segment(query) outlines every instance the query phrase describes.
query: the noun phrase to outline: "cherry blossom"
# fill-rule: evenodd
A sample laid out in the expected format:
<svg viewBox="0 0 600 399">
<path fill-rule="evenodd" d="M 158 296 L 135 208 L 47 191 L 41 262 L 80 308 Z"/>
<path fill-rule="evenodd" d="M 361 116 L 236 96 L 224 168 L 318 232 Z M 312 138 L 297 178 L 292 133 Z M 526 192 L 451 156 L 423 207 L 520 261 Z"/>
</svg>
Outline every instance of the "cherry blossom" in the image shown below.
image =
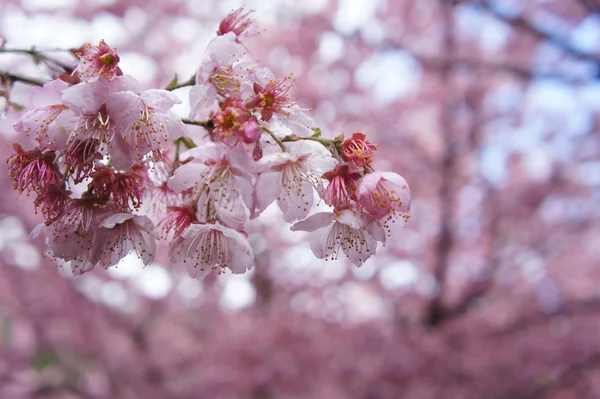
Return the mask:
<svg viewBox="0 0 600 399">
<path fill-rule="evenodd" d="M 274 153 L 265 156 L 260 160 L 261 170 L 256 183 L 257 209 L 259 213 L 275 200 L 283 213 L 284 221 L 289 222 L 305 218 L 311 210 L 314 200 L 314 190 L 322 194 L 324 188 L 321 176 L 324 172 L 333 169 L 337 163 L 328 151 L 320 144 L 310 141 L 302 141 L 287 144 L 289 152 Z"/>
<path fill-rule="evenodd" d="M 345 140 L 342 144 L 342 158 L 348 162 L 352 162 L 358 166 L 365 166 L 370 165 L 377 149 L 377 147 L 368 141 L 365 134 L 361 133 L 354 133 L 351 138 Z"/>
<path fill-rule="evenodd" d="M 217 34 L 217 35 L 221 36 L 231 32 L 235 34 L 237 42 L 241 42 L 243 39 L 247 39 L 258 33 L 250 32 L 250 28 L 254 20 L 248 17 L 254 11 L 245 11 L 243 7 L 239 8 L 239 9 L 232 11 L 225 17 L 221 20 Z"/>
<path fill-rule="evenodd" d="M 109 47 L 104 40 L 101 40 L 98 46 L 93 46 L 89 44 L 83 47 L 79 53 L 80 63 L 74 72 L 84 81 L 90 81 L 96 79 L 103 79 L 112 80 L 114 77 L 122 75 L 122 72 L 118 65 L 120 58 L 115 50 Z"/>
<path fill-rule="evenodd" d="M 252 193 L 252 182 L 253 176 L 246 166 L 249 159 L 247 154 L 242 150 L 236 149 L 230 150 L 218 144 L 210 143 L 190 150 L 181 156 L 188 161 L 177 169 L 169 182 L 169 187 L 177 193 L 192 189 L 193 195 L 197 202 L 197 214 L 199 220 L 209 222 L 218 217 L 224 220 L 235 220 L 244 219 L 246 213 L 243 208 L 243 204 L 249 208 L 253 208 Z"/>
<path fill-rule="evenodd" d="M 240 95 L 242 83 L 245 79 L 247 66 L 241 63 L 245 50 L 243 46 L 236 42 L 236 36 L 232 31 L 221 36 L 218 36 L 211 41 L 208 46 L 207 51 L 208 58 L 202 62 L 196 74 L 196 83 L 190 91 L 190 100 L 191 106 L 190 117 L 203 116 L 210 108 L 219 96 L 223 98 Z"/>
<path fill-rule="evenodd" d="M 254 262 L 253 251 L 244 235 L 234 230 L 217 223 L 192 224 L 178 237 L 170 243 L 169 254 L 171 263 L 176 266 L 185 266 L 190 276 L 199 279 L 204 279 L 210 272 L 215 271 L 220 275 L 227 269 L 236 274 L 242 273 L 251 268 Z"/>
<path fill-rule="evenodd" d="M 37 87 L 32 90 L 33 109 L 25 113 L 13 124 L 13 128 L 18 132 L 24 134 L 33 135 L 43 148 L 50 146 L 48 130 L 58 127 L 53 122 L 57 119 L 62 112 L 69 108 L 61 102 L 61 97 L 62 93 L 69 85 L 60 79 L 56 79 L 44 84 L 41 88 Z"/>
<path fill-rule="evenodd" d="M 358 203 L 364 210 L 376 219 L 382 219 L 388 217 L 388 221 L 394 218 L 400 218 L 403 223 L 408 221 L 411 202 L 411 194 L 408 185 L 402 176 L 392 172 L 384 172 L 376 171 L 365 176 L 358 185 Z"/>
<path fill-rule="evenodd" d="M 335 213 L 325 212 L 317 213 L 302 221 L 297 222 L 290 228 L 294 231 L 304 231 L 315 232 L 310 236 L 311 250 L 317 258 L 329 260 L 337 260 L 342 251 L 355 266 L 361 266 L 370 256 L 374 255 L 377 247 L 377 241 L 383 241 L 385 237 L 382 228 L 367 217 L 353 210 L 346 209 Z"/>
<path fill-rule="evenodd" d="M 154 259 L 156 250 L 156 243 L 154 235 L 154 226 L 148 217 L 144 216 L 135 215 L 128 213 L 118 213 L 107 217 L 100 223 L 98 234 L 99 238 L 97 248 L 98 264 L 105 268 L 117 265 L 124 257 L 131 253 L 135 254 L 146 265 L 150 264 Z"/>
</svg>

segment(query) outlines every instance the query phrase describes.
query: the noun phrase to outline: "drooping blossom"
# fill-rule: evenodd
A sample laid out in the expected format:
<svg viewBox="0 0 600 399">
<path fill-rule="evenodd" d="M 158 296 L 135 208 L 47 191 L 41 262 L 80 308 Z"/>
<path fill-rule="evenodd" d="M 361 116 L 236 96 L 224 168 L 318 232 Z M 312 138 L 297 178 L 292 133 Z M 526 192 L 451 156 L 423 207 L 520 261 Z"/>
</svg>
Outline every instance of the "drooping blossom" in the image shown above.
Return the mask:
<svg viewBox="0 0 600 399">
<path fill-rule="evenodd" d="M 88 185 L 88 187 L 100 201 L 105 202 L 111 198 L 120 209 L 131 208 L 139 208 L 141 204 L 144 191 L 144 186 L 141 177 L 133 171 L 129 171 L 125 173 L 118 172 L 114 173 L 113 169 L 105 166 L 99 165 L 94 172 L 90 174 L 92 180 Z"/>
<path fill-rule="evenodd" d="M 240 274 L 251 268 L 254 262 L 254 257 L 252 249 L 245 236 L 239 232 L 218 223 L 200 224 L 195 223 L 190 225 L 185 231 L 170 244 L 169 257 L 172 264 L 176 266 L 185 266 L 191 278 L 203 279 L 214 270 L 220 275 L 228 269 L 235 274 Z"/>
<path fill-rule="evenodd" d="M 198 116 L 204 116 L 219 97 L 224 98 L 241 95 L 242 82 L 246 80 L 247 68 L 241 61 L 245 52 L 244 47 L 236 42 L 236 37 L 233 31 L 212 39 L 207 48 L 207 57 L 201 64 L 196 74 L 196 83 L 191 89 L 189 94 L 191 107 L 190 118 Z"/>
<path fill-rule="evenodd" d="M 101 210 L 97 205 L 96 199 L 92 196 L 87 196 L 80 199 L 74 199 L 67 201 L 63 214 L 45 229 L 46 238 L 48 246 L 54 258 L 70 261 L 72 269 L 75 274 L 79 274 L 92 270 L 98 259 L 95 249 L 97 242 L 98 222 Z"/>
<path fill-rule="evenodd" d="M 247 39 L 257 34 L 256 32 L 251 32 L 250 28 L 254 20 L 248 17 L 254 10 L 246 11 L 242 7 L 232 11 L 225 17 L 221 21 L 216 35 L 222 36 L 230 32 L 235 34 L 236 40 L 239 44 L 243 39 Z"/>
<path fill-rule="evenodd" d="M 259 213 L 275 200 L 283 213 L 284 221 L 289 222 L 305 218 L 308 214 L 314 202 L 314 191 L 323 192 L 323 183 L 321 176 L 324 172 L 333 169 L 337 163 L 328 150 L 318 143 L 310 141 L 301 141 L 288 144 L 289 152 L 283 152 L 266 155 L 260 160 L 261 170 L 256 183 L 257 208 Z"/>
<path fill-rule="evenodd" d="M 123 73 L 118 65 L 120 58 L 115 49 L 109 47 L 104 40 L 100 40 L 98 47 L 90 44 L 85 45 L 78 54 L 80 62 L 74 72 L 85 82 L 97 79 L 104 79 L 111 80 L 117 76 L 121 76 Z"/>
<path fill-rule="evenodd" d="M 309 236 L 312 251 L 317 258 L 329 260 L 337 260 L 341 252 L 344 253 L 354 265 L 360 266 L 371 256 L 375 254 L 378 241 L 385 242 L 385 236 L 382 228 L 367 217 L 359 212 L 350 209 L 346 209 L 335 213 L 325 212 L 317 213 L 304 220 L 297 222 L 290 229 L 294 231 L 302 231 L 315 232 Z"/>
<path fill-rule="evenodd" d="M 99 237 L 97 247 L 98 265 L 106 268 L 117 265 L 121 260 L 131 253 L 135 254 L 138 258 L 142 260 L 144 265 L 148 265 L 154 260 L 156 249 L 154 226 L 148 217 L 144 216 L 135 215 L 128 213 L 118 213 L 107 217 L 101 222 L 98 234 Z"/>
<path fill-rule="evenodd" d="M 96 161 L 101 160 L 104 156 L 99 152 L 100 144 L 99 140 L 94 138 L 81 140 L 77 139 L 73 140 L 67 151 L 65 151 L 63 159 L 68 168 L 68 174 L 74 181 L 76 184 L 84 180 L 94 168 Z"/>
<path fill-rule="evenodd" d="M 327 179 L 329 183 L 323 197 L 326 203 L 332 206 L 337 210 L 353 208 L 357 197 L 357 181 L 360 177 L 359 172 L 353 164 L 340 164 L 332 171 L 328 172 L 323 175 L 323 178 Z"/>
<path fill-rule="evenodd" d="M 173 231 L 173 238 L 179 237 L 192 223 L 197 222 L 196 215 L 196 210 L 191 206 L 173 206 L 167 208 L 168 214 L 159 224 L 163 233 L 163 238 L 165 238 Z"/>
<path fill-rule="evenodd" d="M 68 88 L 68 84 L 60 79 L 56 79 L 46 83 L 41 87 L 35 87 L 32 91 L 32 101 L 35 108 L 25 113 L 13 124 L 13 128 L 18 132 L 23 134 L 32 135 L 40 144 L 42 148 L 46 148 L 50 145 L 49 140 L 48 130 L 52 129 L 51 125 L 59 116 L 64 111 L 69 108 L 61 102 L 61 98 L 62 92 Z"/>
<path fill-rule="evenodd" d="M 342 142 L 342 153 L 341 155 L 344 161 L 348 162 L 352 162 L 358 166 L 364 167 L 370 165 L 373 159 L 373 157 L 377 149 L 377 146 L 371 143 L 366 139 L 366 135 L 362 133 L 354 133 L 352 137 Z"/>
<path fill-rule="evenodd" d="M 42 152 L 36 147 L 32 150 L 26 151 L 18 144 L 13 144 L 16 153 L 8 157 L 7 162 L 9 170 L 9 178 L 13 183 L 14 189 L 22 193 L 24 191 L 34 191 L 40 193 L 46 186 L 60 182 L 62 176 L 55 166 L 54 162 L 57 154 L 53 151 Z"/>
<path fill-rule="evenodd" d="M 59 219 L 64 214 L 71 199 L 71 191 L 65 189 L 56 184 L 50 184 L 37 196 L 34 202 L 36 209 L 41 207 L 42 214 L 44 217 L 46 225 L 50 225 Z"/>
<path fill-rule="evenodd" d="M 358 202 L 359 206 L 376 219 L 384 220 L 385 225 L 389 220 L 400 219 L 403 224 L 410 218 L 409 214 L 411 203 L 411 193 L 408 185 L 402 176 L 392 172 L 381 172 L 377 171 L 364 176 L 358 186 Z"/>
<path fill-rule="evenodd" d="M 233 146 L 240 142 L 249 143 L 254 143 L 259 139 L 262 132 L 260 127 L 255 118 L 251 116 L 240 97 L 229 97 L 223 102 L 221 109 L 212 116 L 214 127 L 212 131 L 214 140 L 221 142 L 229 146 Z"/>
</svg>

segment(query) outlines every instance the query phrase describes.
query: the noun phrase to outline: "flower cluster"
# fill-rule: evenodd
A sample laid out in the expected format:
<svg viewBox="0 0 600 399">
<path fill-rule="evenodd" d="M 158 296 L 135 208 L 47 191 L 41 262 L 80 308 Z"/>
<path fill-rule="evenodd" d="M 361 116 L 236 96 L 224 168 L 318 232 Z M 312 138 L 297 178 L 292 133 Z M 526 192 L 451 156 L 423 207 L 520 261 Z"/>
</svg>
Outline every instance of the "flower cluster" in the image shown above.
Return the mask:
<svg viewBox="0 0 600 399">
<path fill-rule="evenodd" d="M 15 144 L 15 153 L 8 158 L 9 171 L 15 190 L 35 195 L 34 203 L 46 220 L 35 232 L 45 235 L 52 257 L 71 262 L 73 270 L 82 274 L 95 266 L 112 267 L 127 255 L 136 254 L 146 265 L 153 261 L 159 237 L 168 241 L 170 263 L 186 267 L 191 277 L 202 278 L 212 272 L 242 273 L 251 268 L 255 260 L 246 233 L 247 222 L 259 216 L 271 203 L 276 203 L 293 230 L 313 231 L 311 247 L 317 258 L 336 259 L 342 251 L 358 267 L 375 252 L 378 242 L 385 243 L 392 222 L 408 220 L 410 190 L 401 175 L 373 170 L 372 161 L 377 148 L 361 132 L 331 140 L 321 137 L 313 119 L 291 99 L 292 77 L 276 78 L 272 72 L 249 58 L 242 41 L 251 36 L 249 14 L 241 9 L 231 13 L 220 23 L 218 34 L 208 45 L 206 57 L 197 70 L 190 93 L 190 124 L 204 127 L 206 139 L 193 141 L 182 119 L 171 112 L 171 108 L 182 101 L 172 92 L 180 86 L 170 84 L 168 90 L 141 90 L 135 78 L 120 71 L 118 54 L 103 41 L 97 46 L 86 45 L 79 54 L 80 62 L 68 84 L 58 78 L 35 90 L 36 107 L 20 116 L 13 129 L 34 138 L 38 145 L 29 151 Z M 310 215 L 314 204 L 327 204 L 332 210 Z"/>
</svg>

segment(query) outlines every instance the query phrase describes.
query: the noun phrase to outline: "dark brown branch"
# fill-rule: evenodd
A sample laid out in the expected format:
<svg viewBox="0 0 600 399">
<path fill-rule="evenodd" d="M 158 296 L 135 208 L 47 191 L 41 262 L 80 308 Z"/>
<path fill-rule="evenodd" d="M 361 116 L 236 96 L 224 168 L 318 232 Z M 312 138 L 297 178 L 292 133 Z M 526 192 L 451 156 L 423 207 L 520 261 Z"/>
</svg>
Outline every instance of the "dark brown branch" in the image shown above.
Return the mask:
<svg viewBox="0 0 600 399">
<path fill-rule="evenodd" d="M 0 70 L 0 79 L 3 81 L 9 81 L 10 83 L 19 82 L 31 85 L 39 86 L 43 86 L 46 82 L 35 78 L 27 77 L 15 74 Z"/>
<path fill-rule="evenodd" d="M 455 132 L 453 128 L 453 103 L 451 86 L 452 72 L 452 66 L 448 63 L 441 71 L 441 79 L 445 87 L 445 98 L 442 106 L 440 122 L 440 131 L 446 143 L 446 149 L 440 167 L 442 173 L 438 198 L 441 210 L 440 221 L 440 230 L 435 247 L 437 258 L 433 268 L 433 275 L 438 285 L 438 289 L 435 295 L 429 303 L 425 323 L 430 327 L 434 327 L 441 323 L 446 317 L 443 300 L 447 269 L 449 265 L 449 258 L 453 245 L 453 238 L 451 222 L 454 205 L 452 190 L 452 180 L 454 173 L 456 157 L 455 142 Z M 451 14 L 446 8 L 451 7 L 446 1 L 440 0 L 444 20 L 445 53 L 452 57 L 455 48 L 453 33 Z"/>
</svg>

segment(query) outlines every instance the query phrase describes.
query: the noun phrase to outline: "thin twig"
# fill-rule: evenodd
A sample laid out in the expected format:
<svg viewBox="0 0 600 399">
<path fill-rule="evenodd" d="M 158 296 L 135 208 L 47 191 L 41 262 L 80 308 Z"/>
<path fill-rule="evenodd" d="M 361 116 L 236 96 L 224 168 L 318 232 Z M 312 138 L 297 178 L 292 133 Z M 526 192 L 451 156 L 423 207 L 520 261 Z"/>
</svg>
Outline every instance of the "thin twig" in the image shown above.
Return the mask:
<svg viewBox="0 0 600 399">
<path fill-rule="evenodd" d="M 19 82 L 36 86 L 43 86 L 46 82 L 35 78 L 27 77 L 15 74 L 0 70 L 0 78 L 3 80 L 7 80 L 11 82 Z"/>
<path fill-rule="evenodd" d="M 182 122 L 185 124 L 199 126 L 203 127 L 207 129 L 212 129 L 213 127 L 213 123 L 211 119 L 201 120 L 193 120 L 186 118 L 181 118 Z"/>
</svg>

